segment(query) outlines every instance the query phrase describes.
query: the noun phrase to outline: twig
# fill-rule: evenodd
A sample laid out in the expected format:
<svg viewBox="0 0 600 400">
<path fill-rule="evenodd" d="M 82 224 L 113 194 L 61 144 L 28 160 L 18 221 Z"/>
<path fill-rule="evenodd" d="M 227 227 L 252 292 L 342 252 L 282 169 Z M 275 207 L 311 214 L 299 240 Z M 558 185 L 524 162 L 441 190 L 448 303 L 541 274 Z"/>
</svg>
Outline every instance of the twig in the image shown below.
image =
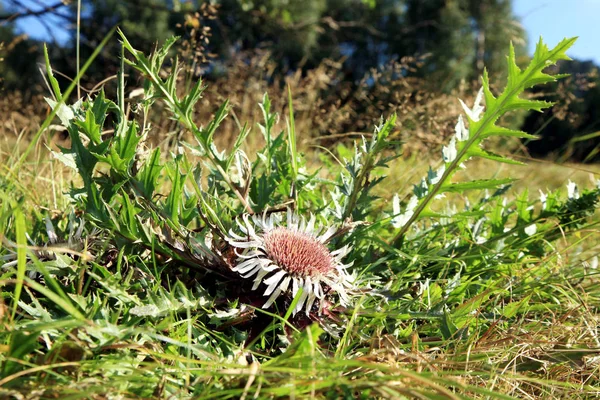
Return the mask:
<svg viewBox="0 0 600 400">
<path fill-rule="evenodd" d="M 48 13 L 53 13 L 60 8 L 68 5 L 68 2 L 64 2 L 60 1 L 44 8 L 39 10 L 32 10 L 25 6 L 17 0 L 10 1 L 17 6 L 22 8 L 26 11 L 15 13 L 0 15 L 0 21 L 14 21 L 21 18 L 25 17 L 34 16 L 40 16 L 44 15 Z"/>
</svg>

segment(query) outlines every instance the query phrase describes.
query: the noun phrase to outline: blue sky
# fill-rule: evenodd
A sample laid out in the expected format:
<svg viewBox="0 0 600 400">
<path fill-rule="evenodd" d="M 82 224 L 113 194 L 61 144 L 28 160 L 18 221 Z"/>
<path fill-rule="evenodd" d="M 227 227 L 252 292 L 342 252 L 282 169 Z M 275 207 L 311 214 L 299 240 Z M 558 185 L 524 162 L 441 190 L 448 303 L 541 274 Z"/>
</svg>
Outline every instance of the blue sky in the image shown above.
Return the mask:
<svg viewBox="0 0 600 400">
<path fill-rule="evenodd" d="M 578 40 L 567 54 L 574 58 L 585 60 L 594 60 L 596 64 L 600 64 L 600 0 L 513 0 L 513 8 L 516 15 L 520 17 L 523 25 L 528 33 L 530 52 L 533 52 L 536 43 L 541 35 L 549 46 L 553 46 L 565 37 L 579 36 Z"/>
<path fill-rule="evenodd" d="M 43 25 L 37 17 L 25 17 L 17 20 L 17 28 L 22 32 L 26 33 L 31 37 L 36 39 L 52 41 L 53 40 L 50 36 L 48 27 L 52 30 L 52 34 L 57 42 L 63 43 L 69 39 L 69 35 L 66 29 L 60 29 L 65 25 L 65 21 L 58 17 L 50 16 L 47 17 L 46 26 Z M 47 6 L 57 3 L 55 0 L 20 0 L 21 4 L 31 10 L 40 10 Z M 3 7 L 8 7 L 7 2 L 2 0 Z"/>
<path fill-rule="evenodd" d="M 578 40 L 568 54 L 572 57 L 586 60 L 591 59 L 600 65 L 600 0 L 513 0 L 513 6 L 515 14 L 520 17 L 523 25 L 528 33 L 530 50 L 532 52 L 540 34 L 550 47 L 565 37 L 579 36 Z M 18 21 L 19 28 L 33 37 L 48 40 L 48 34 L 43 25 L 35 18 L 24 18 Z M 39 8 L 39 3 L 50 4 L 56 0 L 24 0 L 23 3 L 34 9 Z M 65 30 L 57 30 L 53 32 L 58 42 L 65 41 L 68 37 Z M 58 24 L 50 24 L 54 27 L 61 26 L 62 21 L 58 20 Z"/>
</svg>

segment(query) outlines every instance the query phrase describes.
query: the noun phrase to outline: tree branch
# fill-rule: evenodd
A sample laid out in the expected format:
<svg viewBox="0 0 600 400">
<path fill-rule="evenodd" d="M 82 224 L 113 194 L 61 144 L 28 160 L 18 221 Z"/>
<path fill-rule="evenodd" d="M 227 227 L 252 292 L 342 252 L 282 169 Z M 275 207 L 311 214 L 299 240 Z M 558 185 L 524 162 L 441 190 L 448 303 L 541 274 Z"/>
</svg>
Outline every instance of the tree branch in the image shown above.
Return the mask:
<svg viewBox="0 0 600 400">
<path fill-rule="evenodd" d="M 11 22 L 21 18 L 32 16 L 41 16 L 46 14 L 51 13 L 58 16 L 65 17 L 64 15 L 58 14 L 56 12 L 57 9 L 67 6 L 70 2 L 64 2 L 60 1 L 51 5 L 45 7 L 39 10 L 32 10 L 25 6 L 17 0 L 12 0 L 11 2 L 25 11 L 13 13 L 0 15 L 0 21 L 4 21 Z"/>
</svg>

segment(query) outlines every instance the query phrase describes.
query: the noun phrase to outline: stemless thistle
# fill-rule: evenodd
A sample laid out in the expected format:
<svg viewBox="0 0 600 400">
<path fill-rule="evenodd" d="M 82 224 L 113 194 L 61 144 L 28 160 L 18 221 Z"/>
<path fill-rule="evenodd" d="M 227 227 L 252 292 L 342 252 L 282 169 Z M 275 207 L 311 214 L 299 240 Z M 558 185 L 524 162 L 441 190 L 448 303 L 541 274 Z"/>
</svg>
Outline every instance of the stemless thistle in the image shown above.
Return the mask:
<svg viewBox="0 0 600 400">
<path fill-rule="evenodd" d="M 243 235 L 238 235 L 231 230 L 227 239 L 230 245 L 236 248 L 237 264 L 233 269 L 244 278 L 255 276 L 252 290 L 256 290 L 262 282 L 267 286 L 263 296 L 270 296 L 262 308 L 269 308 L 281 294 L 288 293 L 295 297 L 301 287 L 302 293 L 293 312 L 294 315 L 305 306 L 305 313 L 309 313 L 316 300 L 320 310 L 328 288 L 338 294 L 342 305 L 349 304 L 349 291 L 354 287 L 352 278 L 345 270 L 351 264 L 343 264 L 342 259 L 351 249 L 347 246 L 331 252 L 325 245 L 336 231 L 334 227 L 324 230 L 315 227 L 315 217 L 311 216 L 308 222 L 288 210 L 286 226 L 282 225 L 281 217 L 275 214 L 261 217 L 244 215 L 238 224 Z"/>
</svg>

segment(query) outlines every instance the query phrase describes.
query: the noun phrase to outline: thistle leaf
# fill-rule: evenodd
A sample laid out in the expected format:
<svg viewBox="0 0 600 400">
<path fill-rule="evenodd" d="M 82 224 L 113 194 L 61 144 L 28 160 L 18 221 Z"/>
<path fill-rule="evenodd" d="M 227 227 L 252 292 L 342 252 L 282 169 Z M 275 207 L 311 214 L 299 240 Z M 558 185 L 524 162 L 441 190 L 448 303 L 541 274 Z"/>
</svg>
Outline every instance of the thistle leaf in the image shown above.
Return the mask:
<svg viewBox="0 0 600 400">
<path fill-rule="evenodd" d="M 464 190 L 493 188 L 511 182 L 511 180 L 485 180 L 452 184 L 448 183 L 453 174 L 471 157 L 479 157 L 507 163 L 519 163 L 501 156 L 490 153 L 482 149 L 481 145 L 485 138 L 496 136 L 527 138 L 535 138 L 535 136 L 496 125 L 500 118 L 508 112 L 516 110 L 532 110 L 539 111 L 551 106 L 551 102 L 525 99 L 520 97 L 526 89 L 537 84 L 552 82 L 562 77 L 562 75 L 551 75 L 542 71 L 560 60 L 570 60 L 565 53 L 577 39 L 572 38 L 563 40 L 551 50 L 540 40 L 530 64 L 523 70 L 517 64 L 513 45 L 511 44 L 507 59 L 508 77 L 506 86 L 498 97 L 494 97 L 490 89 L 488 73 L 485 69 L 482 78 L 482 86 L 472 108 L 460 101 L 467 118 L 468 130 L 463 129 L 464 121 L 460 117 L 456 126 L 456 133 L 442 150 L 442 156 L 446 166 L 444 173 L 435 184 L 433 179 L 429 178 L 429 185 L 418 185 L 419 196 L 419 204 L 395 237 L 392 242 L 398 245 L 411 225 L 421 217 L 438 194 L 446 192 L 460 192 Z M 485 98 L 485 111 L 480 103 Z"/>
<path fill-rule="evenodd" d="M 465 182 L 451 184 L 442 186 L 439 192 L 452 192 L 461 193 L 467 190 L 474 190 L 495 189 L 500 186 L 510 184 L 516 180 L 511 178 L 507 178 L 505 179 L 491 179 L 477 180 Z"/>
</svg>

